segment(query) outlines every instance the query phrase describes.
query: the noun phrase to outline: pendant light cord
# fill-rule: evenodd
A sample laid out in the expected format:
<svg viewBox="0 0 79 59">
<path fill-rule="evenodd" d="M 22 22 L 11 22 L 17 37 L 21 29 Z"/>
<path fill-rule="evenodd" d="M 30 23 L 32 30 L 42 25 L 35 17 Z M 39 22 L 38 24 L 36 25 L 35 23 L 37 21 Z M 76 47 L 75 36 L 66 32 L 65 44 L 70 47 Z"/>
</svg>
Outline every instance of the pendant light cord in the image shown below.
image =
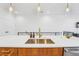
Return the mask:
<svg viewBox="0 0 79 59">
<path fill-rule="evenodd" d="M 67 3 L 67 8 L 69 8 L 69 3 Z"/>
</svg>

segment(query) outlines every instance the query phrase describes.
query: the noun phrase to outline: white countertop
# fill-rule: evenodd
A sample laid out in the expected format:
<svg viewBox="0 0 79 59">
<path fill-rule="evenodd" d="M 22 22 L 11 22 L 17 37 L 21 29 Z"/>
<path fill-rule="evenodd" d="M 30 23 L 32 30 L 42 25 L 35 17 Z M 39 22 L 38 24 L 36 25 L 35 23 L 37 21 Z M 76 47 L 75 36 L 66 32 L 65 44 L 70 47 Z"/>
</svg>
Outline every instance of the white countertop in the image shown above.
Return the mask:
<svg viewBox="0 0 79 59">
<path fill-rule="evenodd" d="M 13 35 L 10 35 L 6 36 L 0 36 L 0 47 L 8 47 L 21 48 L 48 48 L 61 47 L 79 47 L 79 38 L 73 37 L 69 38 L 71 39 L 66 39 L 65 37 L 61 36 L 52 36 L 48 37 L 50 36 L 46 37 L 41 37 L 44 38 L 50 38 L 56 43 L 54 44 L 25 44 L 25 43 L 29 38 L 29 36 L 21 36 Z"/>
</svg>

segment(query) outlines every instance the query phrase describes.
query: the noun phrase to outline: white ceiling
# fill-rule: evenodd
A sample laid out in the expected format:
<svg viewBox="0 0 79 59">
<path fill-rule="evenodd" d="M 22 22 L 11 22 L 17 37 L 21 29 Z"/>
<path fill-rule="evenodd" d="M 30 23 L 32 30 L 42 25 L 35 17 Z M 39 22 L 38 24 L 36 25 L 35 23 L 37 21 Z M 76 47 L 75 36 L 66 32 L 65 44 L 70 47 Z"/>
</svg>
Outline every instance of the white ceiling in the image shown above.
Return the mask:
<svg viewBox="0 0 79 59">
<path fill-rule="evenodd" d="M 66 3 L 41 3 L 41 8 L 43 12 L 43 14 L 47 14 L 56 15 L 62 15 L 66 13 L 65 11 L 66 7 Z M 32 15 L 37 14 L 37 10 L 36 9 L 38 4 L 36 3 L 14 3 L 13 6 L 15 7 L 15 11 L 19 14 L 26 15 Z M 71 3 L 69 4 L 70 12 L 68 12 L 72 15 L 79 15 L 79 3 Z M 8 10 L 9 4 L 7 3 L 0 3 L 0 9 L 4 11 L 4 12 L 8 12 Z"/>
</svg>

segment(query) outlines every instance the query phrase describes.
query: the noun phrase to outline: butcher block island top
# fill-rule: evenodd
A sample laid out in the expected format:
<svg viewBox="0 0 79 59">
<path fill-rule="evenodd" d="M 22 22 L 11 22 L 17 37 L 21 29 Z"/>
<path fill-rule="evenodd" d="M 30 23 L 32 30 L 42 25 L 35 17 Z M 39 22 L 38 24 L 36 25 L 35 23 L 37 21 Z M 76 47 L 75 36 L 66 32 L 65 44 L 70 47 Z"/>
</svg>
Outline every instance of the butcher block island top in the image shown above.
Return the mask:
<svg viewBox="0 0 79 59">
<path fill-rule="evenodd" d="M 0 47 L 13 47 L 13 48 L 55 48 L 55 47 L 79 47 L 79 38 L 76 37 L 72 37 L 68 39 L 63 36 L 48 36 L 46 37 L 45 36 L 40 38 L 32 38 L 31 40 L 39 39 L 39 40 L 37 40 L 38 42 L 37 44 L 34 43 L 34 44 L 29 44 L 29 43 L 27 43 L 30 38 L 29 38 L 29 36 L 22 36 L 22 35 L 20 35 L 18 36 L 18 35 L 7 35 L 7 36 L 0 36 Z M 44 41 L 44 40 L 40 40 L 40 39 L 46 39 L 49 38 L 49 41 L 53 42 L 51 44 L 40 44 L 40 43 L 45 43 L 45 42 L 41 42 L 41 41 Z M 39 42 L 40 41 L 40 43 Z M 49 42 L 47 41 L 47 42 Z M 27 43 L 27 44 L 26 44 Z"/>
</svg>

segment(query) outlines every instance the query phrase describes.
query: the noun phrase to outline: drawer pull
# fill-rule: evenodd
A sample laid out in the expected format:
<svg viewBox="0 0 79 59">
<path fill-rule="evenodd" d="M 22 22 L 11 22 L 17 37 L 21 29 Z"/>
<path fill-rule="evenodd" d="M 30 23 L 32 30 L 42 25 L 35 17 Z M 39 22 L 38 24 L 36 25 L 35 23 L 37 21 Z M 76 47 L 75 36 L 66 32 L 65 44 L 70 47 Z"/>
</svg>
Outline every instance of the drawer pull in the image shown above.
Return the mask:
<svg viewBox="0 0 79 59">
<path fill-rule="evenodd" d="M 69 52 L 68 49 L 63 50 L 66 52 Z"/>
</svg>

